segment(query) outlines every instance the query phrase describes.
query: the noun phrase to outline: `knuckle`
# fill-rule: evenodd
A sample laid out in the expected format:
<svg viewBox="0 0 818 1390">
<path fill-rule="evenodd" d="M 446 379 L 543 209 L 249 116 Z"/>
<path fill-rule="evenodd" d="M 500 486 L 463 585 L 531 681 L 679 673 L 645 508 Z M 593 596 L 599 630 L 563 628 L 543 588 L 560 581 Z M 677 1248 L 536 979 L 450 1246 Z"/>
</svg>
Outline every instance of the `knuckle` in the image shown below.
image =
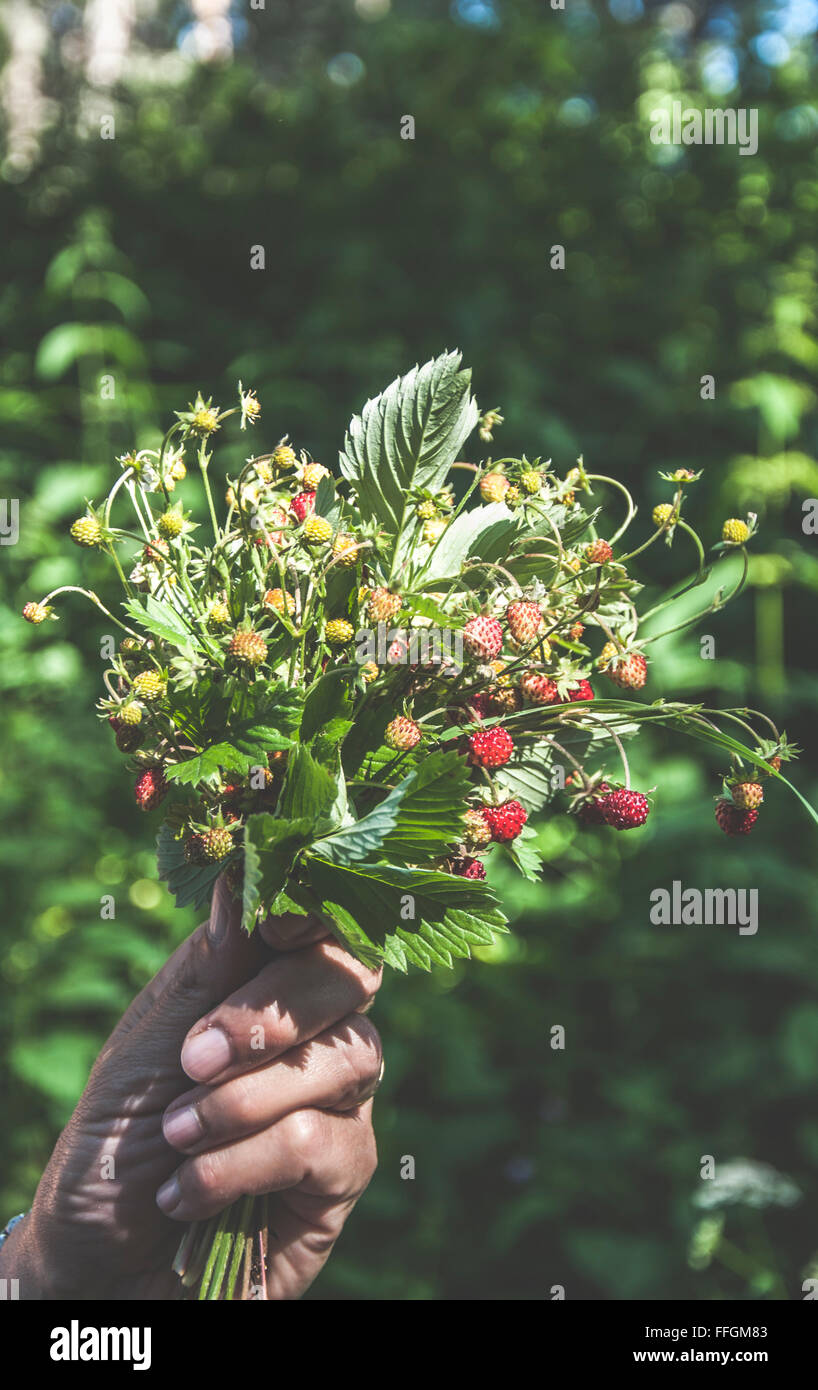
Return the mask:
<svg viewBox="0 0 818 1390">
<path fill-rule="evenodd" d="M 310 1164 L 315 1154 L 321 1147 L 324 1127 L 323 1118 L 317 1110 L 305 1109 L 293 1113 L 289 1118 L 288 1126 L 290 1142 L 306 1166 Z"/>
<path fill-rule="evenodd" d="M 259 1114 L 258 1088 L 252 1075 L 247 1074 L 236 1077 L 229 1084 L 229 1094 L 225 1099 L 225 1117 L 232 1127 L 240 1130 L 251 1129 L 258 1120 Z"/>
<path fill-rule="evenodd" d="M 339 1058 L 343 1066 L 347 1082 L 347 1092 L 354 1095 L 362 1093 L 373 1086 L 379 1075 L 381 1056 L 381 1046 L 379 1034 L 367 1018 L 357 1017 L 349 1023 L 349 1033 L 339 1050 Z"/>
<path fill-rule="evenodd" d="M 186 1197 L 194 1206 L 209 1206 L 221 1196 L 222 1178 L 221 1165 L 214 1153 L 205 1153 L 189 1161 L 180 1172 L 180 1181 Z"/>
</svg>

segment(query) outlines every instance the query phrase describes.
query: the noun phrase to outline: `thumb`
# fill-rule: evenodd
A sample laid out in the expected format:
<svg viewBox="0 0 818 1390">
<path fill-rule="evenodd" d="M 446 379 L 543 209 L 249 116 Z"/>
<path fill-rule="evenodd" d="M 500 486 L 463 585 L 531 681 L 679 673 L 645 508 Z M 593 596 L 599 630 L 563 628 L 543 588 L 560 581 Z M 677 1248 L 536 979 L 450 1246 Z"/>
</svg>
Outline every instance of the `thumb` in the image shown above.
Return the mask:
<svg viewBox="0 0 818 1390">
<path fill-rule="evenodd" d="M 199 1018 L 253 976 L 270 958 L 271 953 L 255 932 L 249 936 L 241 927 L 241 907 L 233 898 L 221 876 L 215 886 L 208 920 L 200 925 L 179 947 L 131 1005 L 118 1026 L 116 1034 L 139 1031 L 151 1052 L 178 1044 L 179 1049 L 188 1031 Z"/>
</svg>

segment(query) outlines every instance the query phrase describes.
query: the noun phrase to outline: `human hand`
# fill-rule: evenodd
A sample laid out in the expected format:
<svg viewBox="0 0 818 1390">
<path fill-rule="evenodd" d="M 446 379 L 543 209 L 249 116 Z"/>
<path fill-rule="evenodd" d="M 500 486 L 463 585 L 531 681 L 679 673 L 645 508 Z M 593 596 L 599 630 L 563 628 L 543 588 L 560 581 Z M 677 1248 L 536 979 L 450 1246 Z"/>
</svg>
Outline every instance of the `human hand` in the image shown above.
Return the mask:
<svg viewBox="0 0 818 1390">
<path fill-rule="evenodd" d="M 0 1253 L 0 1277 L 18 1278 L 21 1299 L 173 1299 L 181 1293 L 171 1265 L 185 1222 L 209 1217 L 243 1194 L 272 1193 L 267 1297 L 273 1300 L 299 1297 L 324 1264 L 354 1204 L 372 1176 L 377 1158 L 370 1111 L 381 1067 L 380 1038 L 362 1011 L 371 1003 L 380 978 L 327 938 L 314 918 L 269 919 L 249 938 L 240 928 L 238 910 L 221 880 L 216 887 L 210 918 L 187 939 L 130 1006 L 99 1054 L 85 1089 L 41 1179 L 30 1215 L 13 1230 Z"/>
</svg>

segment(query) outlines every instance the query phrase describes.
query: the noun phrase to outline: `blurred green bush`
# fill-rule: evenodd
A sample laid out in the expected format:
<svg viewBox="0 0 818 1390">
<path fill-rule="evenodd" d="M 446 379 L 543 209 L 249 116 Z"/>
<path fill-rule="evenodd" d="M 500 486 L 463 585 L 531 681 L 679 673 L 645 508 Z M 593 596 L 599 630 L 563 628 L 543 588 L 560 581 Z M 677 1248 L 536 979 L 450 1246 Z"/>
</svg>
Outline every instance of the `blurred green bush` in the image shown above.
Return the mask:
<svg viewBox="0 0 818 1390">
<path fill-rule="evenodd" d="M 646 511 L 667 493 L 657 468 L 705 468 L 691 503 L 698 528 L 715 542 L 724 515 L 761 513 L 749 591 L 736 607 L 707 621 L 717 659 L 703 663 L 696 633 L 654 646 L 649 694 L 763 705 L 811 753 L 817 687 L 812 632 L 818 570 L 813 539 L 801 534 L 801 501 L 816 493 L 816 66 L 812 33 L 793 30 L 790 6 L 569 5 L 561 15 L 540 4 L 325 3 L 321 0 L 237 20 L 232 64 L 128 65 L 113 90 L 92 89 L 55 54 L 51 82 L 61 110 L 25 175 L 10 167 L 0 190 L 8 284 L 0 296 L 0 323 L 8 348 L 0 373 L 0 495 L 21 500 L 20 543 L 2 548 L 0 850 L 6 909 L 0 930 L 5 1092 L 0 1211 L 10 1215 L 28 1203 L 45 1159 L 111 1022 L 193 921 L 173 912 L 156 878 L 151 827 L 137 815 L 106 725 L 95 718 L 104 624 L 70 601 L 59 625 L 32 630 L 17 617 L 22 603 L 59 583 L 110 584 L 103 565 L 70 547 L 65 530 L 85 498 L 99 497 L 121 451 L 155 444 L 163 421 L 200 389 L 226 400 L 239 377 L 259 391 L 265 441 L 286 433 L 330 464 L 351 410 L 414 361 L 460 345 L 484 407 L 500 403 L 506 418 L 495 448 L 551 457 L 562 472 L 577 458 L 624 478 Z M 378 1104 L 381 1169 L 312 1297 L 357 1299 L 548 1298 L 559 1284 L 570 1298 L 796 1298 L 818 1250 L 814 833 L 794 803 L 772 789 L 751 843 L 724 840 L 710 814 L 720 769 L 693 745 L 648 738 L 635 757 L 636 786 L 658 787 L 650 826 L 633 837 L 585 833 L 557 814 L 540 835 L 548 866 L 541 886 L 501 877 L 515 933 L 488 957 L 442 976 L 386 980 L 377 1009 L 388 1065 Z M 760 150 L 652 147 L 645 113 L 659 91 L 700 105 L 753 105 L 760 109 Z M 672 882 L 758 888 L 762 926 L 752 939 L 725 928 L 651 927 L 649 892 Z M 691 1204 L 705 1154 L 767 1162 L 792 1178 L 802 1196 L 793 1206 L 727 1206 L 724 1232 Z M 139 43 L 170 54 L 181 19 L 164 3 Z M 690 558 L 655 546 L 643 581 L 664 588 Z M 794 773 L 803 791 L 816 800 L 814 756 Z M 116 140 L 97 139 L 94 118 L 115 111 Z M 764 61 L 768 33 L 789 45 L 783 61 Z M 100 921 L 100 897 L 115 896 L 116 920 Z M 250 270 L 250 247 L 265 246 L 266 271 Z M 415 140 L 400 140 L 403 114 L 415 116 Z M 566 247 L 565 270 L 550 269 L 553 246 Z M 700 398 L 703 375 L 715 377 L 715 400 Z M 565 1050 L 551 1049 L 553 1025 L 566 1028 Z M 415 1180 L 400 1178 L 405 1155 L 415 1157 Z M 241 457 L 246 440 L 221 453 L 225 465 Z"/>
</svg>

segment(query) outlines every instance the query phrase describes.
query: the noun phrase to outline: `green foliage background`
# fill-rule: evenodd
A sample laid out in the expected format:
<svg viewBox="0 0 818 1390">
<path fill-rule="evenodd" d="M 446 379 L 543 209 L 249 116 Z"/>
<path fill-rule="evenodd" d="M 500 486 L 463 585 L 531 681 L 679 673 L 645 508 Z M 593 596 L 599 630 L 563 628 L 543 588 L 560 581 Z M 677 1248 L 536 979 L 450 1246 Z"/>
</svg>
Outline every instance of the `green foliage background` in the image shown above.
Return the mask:
<svg viewBox="0 0 818 1390">
<path fill-rule="evenodd" d="M 135 65 L 112 93 L 93 93 L 52 53 L 45 72 L 61 113 L 28 172 L 6 165 L 0 195 L 6 277 L 0 300 L 5 355 L 0 375 L 0 496 L 20 498 L 20 542 L 2 548 L 0 853 L 5 909 L 0 927 L 4 1098 L 0 1209 L 7 1217 L 28 1204 L 45 1159 L 112 1021 L 194 920 L 173 910 L 156 877 L 152 824 L 138 814 L 107 727 L 95 718 L 103 624 L 78 601 L 65 605 L 61 624 L 32 630 L 17 617 L 23 601 L 63 582 L 115 593 L 105 563 L 71 547 L 66 528 L 86 498 L 100 497 L 124 448 L 154 445 L 162 422 L 200 389 L 226 404 L 238 377 L 259 391 L 265 442 L 285 434 L 331 465 L 350 414 L 396 374 L 452 345 L 462 348 L 484 408 L 500 404 L 506 417 L 496 448 L 550 456 L 563 472 L 583 453 L 588 466 L 624 478 L 646 511 L 668 493 L 657 468 L 704 468 L 691 516 L 712 542 L 724 516 L 760 512 L 749 590 L 737 606 L 707 621 L 717 659 L 704 662 L 695 633 L 654 646 L 650 691 L 766 708 L 807 751 L 794 777 L 814 802 L 816 538 L 802 535 L 802 500 L 818 493 L 815 404 L 818 180 L 815 29 L 809 4 L 674 5 L 508 2 L 268 3 L 264 13 L 234 5 L 235 58 L 227 64 Z M 548 1299 L 555 1284 L 570 1298 L 797 1298 L 818 1249 L 818 983 L 813 830 L 794 801 L 772 787 L 752 841 L 727 841 L 711 818 L 720 767 L 697 744 L 640 739 L 635 785 L 658 788 L 649 827 L 630 836 L 584 833 L 555 813 L 539 837 L 548 862 L 541 886 L 503 875 L 501 885 L 515 932 L 482 959 L 429 978 L 387 978 L 376 1006 L 388 1064 L 376 1111 L 382 1166 L 312 1297 L 366 1299 Z M 720 1259 L 698 1269 L 687 1260 L 701 1157 L 768 1161 L 794 1178 L 804 1195 L 790 1211 L 732 1209 Z M 758 107 L 760 150 L 752 159 L 732 148 L 651 146 L 649 114 L 660 91 L 690 104 Z M 752 939 L 727 928 L 651 927 L 649 892 L 680 878 L 685 885 L 758 888 L 761 927 Z M 185 7 L 161 3 L 139 40 L 159 56 L 173 51 L 191 18 Z M 689 564 L 682 547 L 652 547 L 644 581 L 661 587 Z M 43 5 L 56 36 L 81 20 L 79 8 Z M 224 467 L 244 456 L 247 439 L 234 433 L 223 445 Z M 97 115 L 116 111 L 116 140 L 99 140 Z M 100 921 L 100 895 L 116 896 L 116 921 Z M 266 248 L 266 271 L 249 270 L 254 245 Z M 699 397 L 704 373 L 716 377 L 715 401 Z M 405 112 L 416 119 L 415 141 L 399 139 Z M 566 246 L 566 269 L 550 269 L 553 245 Z M 565 1051 L 550 1048 L 555 1023 L 566 1028 Z M 714 86 L 733 61 L 739 86 Z M 415 1180 L 401 1179 L 403 1156 L 415 1157 Z M 114 374 L 115 399 L 100 392 L 102 375 Z M 790 47 L 771 62 L 770 36 Z"/>
</svg>

